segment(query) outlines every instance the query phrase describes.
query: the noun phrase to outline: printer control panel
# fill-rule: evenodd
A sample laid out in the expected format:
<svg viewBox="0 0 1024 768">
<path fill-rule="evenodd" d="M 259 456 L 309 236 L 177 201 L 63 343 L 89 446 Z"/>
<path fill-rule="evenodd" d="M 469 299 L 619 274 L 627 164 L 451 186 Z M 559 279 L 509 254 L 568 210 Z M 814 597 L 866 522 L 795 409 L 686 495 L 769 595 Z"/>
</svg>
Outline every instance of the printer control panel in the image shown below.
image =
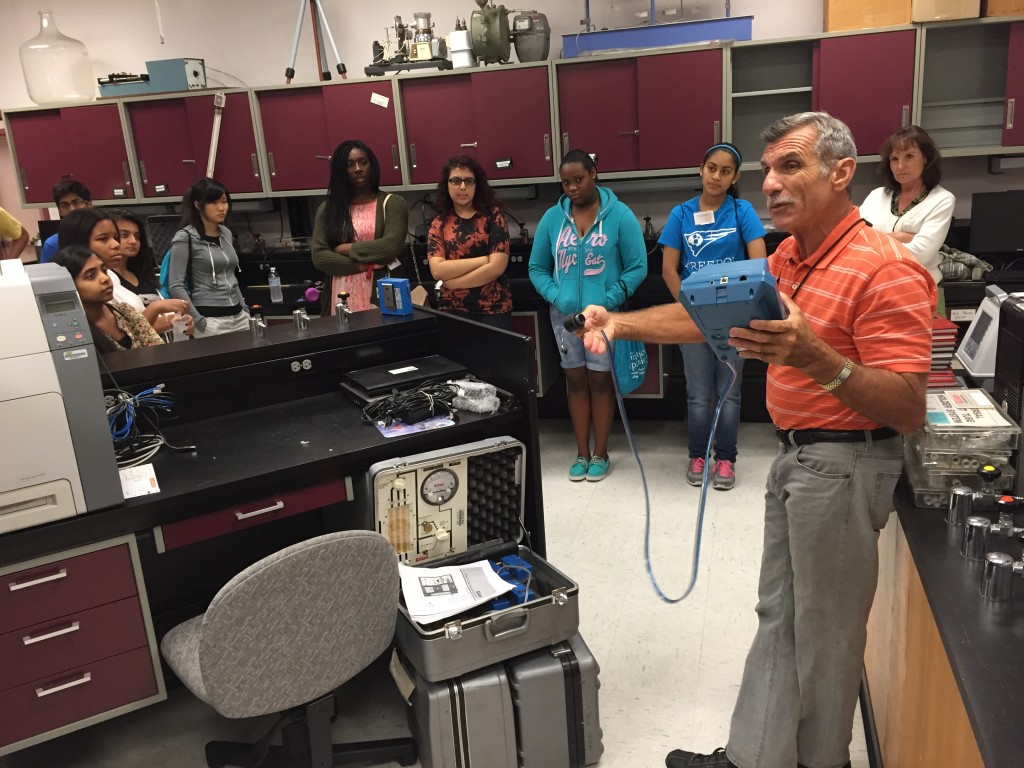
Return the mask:
<svg viewBox="0 0 1024 768">
<path fill-rule="evenodd" d="M 51 350 L 67 349 L 92 344 L 92 340 L 88 322 L 78 296 L 77 292 L 36 295 L 40 310 L 40 317 Z"/>
</svg>

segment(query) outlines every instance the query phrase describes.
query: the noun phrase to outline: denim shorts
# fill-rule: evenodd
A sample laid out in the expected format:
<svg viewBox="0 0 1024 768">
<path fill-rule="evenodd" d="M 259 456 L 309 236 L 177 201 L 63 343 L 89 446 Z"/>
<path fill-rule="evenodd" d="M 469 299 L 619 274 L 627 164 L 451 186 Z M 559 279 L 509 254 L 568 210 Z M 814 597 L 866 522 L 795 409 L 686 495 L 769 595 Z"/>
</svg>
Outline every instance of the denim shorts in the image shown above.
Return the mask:
<svg viewBox="0 0 1024 768">
<path fill-rule="evenodd" d="M 610 363 L 607 351 L 599 354 L 586 349 L 581 338 L 571 331 L 565 329 L 563 322 L 569 315 L 562 314 L 554 305 L 550 305 L 550 318 L 555 340 L 561 359 L 561 367 L 565 369 L 581 368 L 585 365 L 588 370 L 606 372 L 610 371 Z"/>
</svg>

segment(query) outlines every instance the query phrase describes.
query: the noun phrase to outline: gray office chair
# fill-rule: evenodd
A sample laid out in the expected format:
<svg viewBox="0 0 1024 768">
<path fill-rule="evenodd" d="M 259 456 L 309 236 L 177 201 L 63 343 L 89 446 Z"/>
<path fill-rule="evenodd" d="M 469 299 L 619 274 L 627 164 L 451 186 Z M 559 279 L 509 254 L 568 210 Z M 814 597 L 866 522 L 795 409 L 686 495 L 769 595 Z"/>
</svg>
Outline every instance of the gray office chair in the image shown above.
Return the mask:
<svg viewBox="0 0 1024 768">
<path fill-rule="evenodd" d="M 273 730 L 255 744 L 211 742 L 206 745 L 206 762 L 212 768 L 228 765 L 284 768 L 394 761 L 410 766 L 418 758 L 414 740 L 406 738 L 342 745 L 331 744 L 331 720 L 336 713 L 333 690 L 357 674 L 384 652 L 392 640 L 398 607 L 399 579 L 394 550 L 383 536 L 369 531 L 346 531 L 317 537 L 283 549 L 242 571 L 218 592 L 205 614 L 178 625 L 163 638 L 160 649 L 169 666 L 195 695 L 229 719 L 285 712 Z M 281 726 L 282 746 L 269 746 L 269 740 Z"/>
</svg>

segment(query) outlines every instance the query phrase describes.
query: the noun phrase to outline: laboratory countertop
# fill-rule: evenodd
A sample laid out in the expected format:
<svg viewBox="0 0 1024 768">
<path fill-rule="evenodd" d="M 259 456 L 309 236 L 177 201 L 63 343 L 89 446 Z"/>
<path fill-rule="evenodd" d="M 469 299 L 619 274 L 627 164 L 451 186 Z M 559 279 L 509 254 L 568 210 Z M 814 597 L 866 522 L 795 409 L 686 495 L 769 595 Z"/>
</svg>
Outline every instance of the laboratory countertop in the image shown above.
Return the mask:
<svg viewBox="0 0 1024 768">
<path fill-rule="evenodd" d="M 979 593 L 983 564 L 963 559 L 958 552 L 962 528 L 946 525 L 943 510 L 914 507 L 912 494 L 904 477 L 896 493 L 897 512 L 969 718 L 986 768 L 1019 768 L 1024 750 L 1024 730 L 1015 725 L 1024 706 L 1024 667 L 1019 654 L 1024 645 L 1024 588 L 1016 582 L 1014 598 L 1003 602 L 990 602 Z M 1020 543 L 995 537 L 990 549 L 1020 557 Z"/>
</svg>

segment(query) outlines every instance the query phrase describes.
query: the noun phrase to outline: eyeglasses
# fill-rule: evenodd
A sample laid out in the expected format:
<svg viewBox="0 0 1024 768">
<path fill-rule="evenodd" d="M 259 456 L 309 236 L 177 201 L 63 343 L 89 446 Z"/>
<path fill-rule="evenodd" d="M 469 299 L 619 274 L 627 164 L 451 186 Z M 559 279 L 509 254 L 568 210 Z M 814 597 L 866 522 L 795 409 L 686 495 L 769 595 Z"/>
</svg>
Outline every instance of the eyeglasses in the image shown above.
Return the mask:
<svg viewBox="0 0 1024 768">
<path fill-rule="evenodd" d="M 454 187 L 458 187 L 464 185 L 468 187 L 472 187 L 475 186 L 475 177 L 455 177 L 453 176 L 448 179 L 449 184 Z"/>
<path fill-rule="evenodd" d="M 86 207 L 88 206 L 88 202 L 80 198 L 76 198 L 70 201 L 63 201 L 57 204 L 58 211 L 65 212 Z"/>
</svg>

